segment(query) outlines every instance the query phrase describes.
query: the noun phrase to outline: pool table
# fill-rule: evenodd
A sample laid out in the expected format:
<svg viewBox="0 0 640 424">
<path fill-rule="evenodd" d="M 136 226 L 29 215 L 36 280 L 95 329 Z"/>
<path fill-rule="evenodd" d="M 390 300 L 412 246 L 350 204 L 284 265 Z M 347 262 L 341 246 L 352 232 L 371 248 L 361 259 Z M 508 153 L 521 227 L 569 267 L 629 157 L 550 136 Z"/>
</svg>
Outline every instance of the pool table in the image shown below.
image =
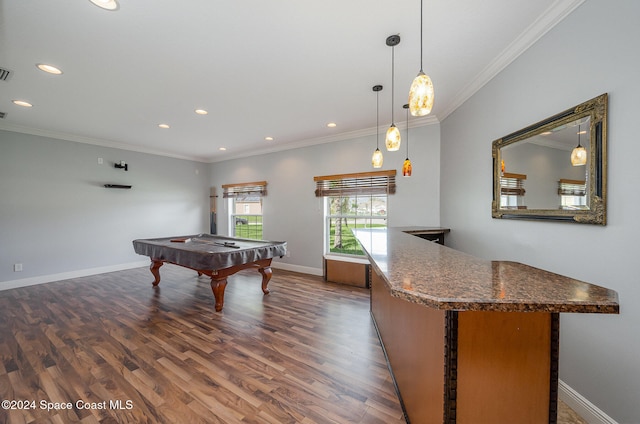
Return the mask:
<svg viewBox="0 0 640 424">
<path fill-rule="evenodd" d="M 236 238 L 205 234 L 133 240 L 134 251 L 141 255 L 149 256 L 151 260 L 150 270 L 154 277 L 153 286 L 157 286 L 160 281 L 159 269 L 166 262 L 195 270 L 200 275 L 208 275 L 211 279 L 211 286 L 215 299 L 215 309 L 218 313 L 223 309 L 224 295 L 228 277 L 243 269 L 256 268 L 262 275 L 262 290 L 265 295 L 269 293 L 267 286 L 272 275 L 271 264 L 272 258 L 285 256 L 286 252 L 286 242 L 282 242 Z"/>
</svg>

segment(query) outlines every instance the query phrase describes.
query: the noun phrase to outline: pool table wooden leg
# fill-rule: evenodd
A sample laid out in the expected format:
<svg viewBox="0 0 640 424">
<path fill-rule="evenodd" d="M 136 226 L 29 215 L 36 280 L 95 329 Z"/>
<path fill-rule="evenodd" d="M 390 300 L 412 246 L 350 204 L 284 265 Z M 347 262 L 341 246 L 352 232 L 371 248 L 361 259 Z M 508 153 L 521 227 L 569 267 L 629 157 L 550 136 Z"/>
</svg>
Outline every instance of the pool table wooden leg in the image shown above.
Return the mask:
<svg viewBox="0 0 640 424">
<path fill-rule="evenodd" d="M 262 290 L 264 294 L 269 294 L 269 291 L 267 287 L 272 275 L 272 270 L 270 266 L 266 266 L 268 267 L 263 267 L 258 269 L 258 270 L 262 275 Z"/>
<path fill-rule="evenodd" d="M 150 266 L 150 270 L 155 279 L 153 283 L 153 287 L 158 285 L 160 281 L 160 277 L 159 268 L 163 265 L 163 261 L 159 260 L 153 260 L 153 258 Z"/>
<path fill-rule="evenodd" d="M 224 294 L 227 283 L 226 277 L 221 279 L 214 279 L 212 276 L 211 282 L 211 286 L 215 299 L 215 308 L 216 312 L 220 312 L 223 308 L 224 300 Z"/>
</svg>

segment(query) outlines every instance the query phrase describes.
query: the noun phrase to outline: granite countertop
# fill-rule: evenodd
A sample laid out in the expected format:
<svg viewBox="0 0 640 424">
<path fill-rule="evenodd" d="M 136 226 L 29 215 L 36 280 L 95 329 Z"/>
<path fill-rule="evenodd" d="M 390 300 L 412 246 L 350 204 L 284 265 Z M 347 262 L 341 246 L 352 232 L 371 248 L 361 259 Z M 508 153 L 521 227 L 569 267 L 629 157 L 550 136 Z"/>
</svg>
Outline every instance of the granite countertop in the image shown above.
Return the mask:
<svg viewBox="0 0 640 424">
<path fill-rule="evenodd" d="M 356 235 L 368 255 L 372 265 L 383 278 L 392 295 L 412 302 L 439 309 L 465 311 L 548 312 L 601 313 L 619 313 L 618 293 L 612 290 L 516 262 L 484 260 L 420 238 L 403 231 L 408 227 L 401 228 L 357 230 Z"/>
</svg>

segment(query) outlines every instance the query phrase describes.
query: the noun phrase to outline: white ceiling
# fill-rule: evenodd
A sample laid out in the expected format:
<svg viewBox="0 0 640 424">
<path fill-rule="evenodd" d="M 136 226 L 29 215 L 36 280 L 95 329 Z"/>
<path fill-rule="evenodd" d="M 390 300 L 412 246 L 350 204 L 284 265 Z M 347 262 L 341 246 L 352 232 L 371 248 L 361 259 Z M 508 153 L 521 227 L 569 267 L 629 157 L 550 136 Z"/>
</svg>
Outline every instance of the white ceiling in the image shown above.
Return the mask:
<svg viewBox="0 0 640 424">
<path fill-rule="evenodd" d="M 85 0 L 0 0 L 0 67 L 13 72 L 8 80 L 0 83 L 0 112 L 6 112 L 0 128 L 107 146 L 209 162 L 349 138 L 356 135 L 375 134 L 376 96 L 371 87 L 380 83 L 380 125 L 387 128 L 391 121 L 391 48 L 384 43 L 388 35 L 399 34 L 402 41 L 395 48 L 395 90 L 393 111 L 397 127 L 404 128 L 408 88 L 420 68 L 420 0 L 328 0 L 320 1 L 284 0 L 120 0 L 119 11 L 106 11 Z M 436 90 L 434 111 L 425 118 L 410 118 L 410 127 L 440 121 L 585 0 L 424 0 L 424 72 L 431 76 Z M 36 68 L 37 63 L 53 64 L 65 72 L 60 77 L 46 74 Z M 14 98 L 33 103 L 32 109 L 13 105 Z M 209 110 L 205 117 L 194 113 L 196 107 Z M 170 124 L 170 130 L 157 128 L 160 123 Z M 330 122 L 338 123 L 334 129 L 325 125 Z"/>
</svg>

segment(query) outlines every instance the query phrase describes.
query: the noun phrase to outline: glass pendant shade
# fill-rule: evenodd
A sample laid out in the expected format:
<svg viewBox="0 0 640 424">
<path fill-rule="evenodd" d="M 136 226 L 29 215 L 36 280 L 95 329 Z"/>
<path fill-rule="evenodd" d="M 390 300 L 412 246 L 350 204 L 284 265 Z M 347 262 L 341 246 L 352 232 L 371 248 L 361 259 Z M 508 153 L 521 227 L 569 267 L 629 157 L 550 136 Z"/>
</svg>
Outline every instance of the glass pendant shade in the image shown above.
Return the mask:
<svg viewBox="0 0 640 424">
<path fill-rule="evenodd" d="M 402 173 L 404 177 L 410 177 L 412 173 L 412 165 L 410 159 L 407 157 L 404 162 L 403 164 Z"/>
<path fill-rule="evenodd" d="M 372 158 L 372 164 L 373 168 L 381 168 L 383 164 L 383 156 L 381 151 L 380 151 L 378 147 L 374 152 Z"/>
<path fill-rule="evenodd" d="M 411 116 L 424 116 L 430 113 L 434 103 L 434 89 L 433 84 L 429 76 L 427 75 L 421 70 L 415 78 L 410 88 L 409 97 L 409 105 Z"/>
<path fill-rule="evenodd" d="M 581 166 L 586 164 L 587 162 L 587 152 L 585 148 L 580 145 L 578 145 L 578 146 L 574 148 L 571 154 L 571 164 L 574 166 Z"/>
<path fill-rule="evenodd" d="M 393 123 L 387 131 L 385 140 L 387 151 L 395 151 L 399 150 L 401 143 L 401 137 L 399 129 Z"/>
</svg>

